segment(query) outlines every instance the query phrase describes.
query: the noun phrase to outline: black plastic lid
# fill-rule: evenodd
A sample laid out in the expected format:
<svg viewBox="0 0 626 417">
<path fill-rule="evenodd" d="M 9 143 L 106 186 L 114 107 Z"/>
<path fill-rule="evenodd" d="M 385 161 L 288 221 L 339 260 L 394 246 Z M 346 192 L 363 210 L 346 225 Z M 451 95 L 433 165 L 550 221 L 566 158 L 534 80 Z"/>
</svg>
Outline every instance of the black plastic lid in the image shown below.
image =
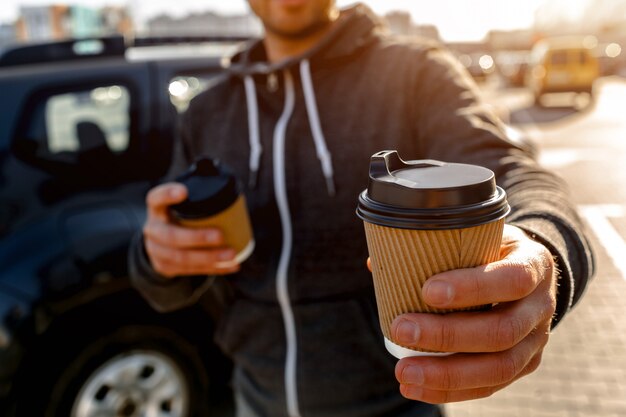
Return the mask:
<svg viewBox="0 0 626 417">
<path fill-rule="evenodd" d="M 170 212 L 174 217 L 182 219 L 197 219 L 211 216 L 224 210 L 233 204 L 237 199 L 240 193 L 239 187 L 236 178 L 228 168 L 221 164 L 219 160 L 203 157 L 196 160 L 185 173 L 178 177 L 175 181 L 185 185 L 188 190 L 188 197 L 184 202 L 170 206 Z"/>
<path fill-rule="evenodd" d="M 489 169 L 474 165 L 452 163 L 430 160 L 403 161 L 396 151 L 381 151 L 371 157 L 368 188 L 360 194 L 357 210 L 357 214 L 362 220 L 383 226 L 414 229 L 448 229 L 470 227 L 488 223 L 505 217 L 510 211 L 504 190 L 496 186 L 494 173 Z"/>
</svg>

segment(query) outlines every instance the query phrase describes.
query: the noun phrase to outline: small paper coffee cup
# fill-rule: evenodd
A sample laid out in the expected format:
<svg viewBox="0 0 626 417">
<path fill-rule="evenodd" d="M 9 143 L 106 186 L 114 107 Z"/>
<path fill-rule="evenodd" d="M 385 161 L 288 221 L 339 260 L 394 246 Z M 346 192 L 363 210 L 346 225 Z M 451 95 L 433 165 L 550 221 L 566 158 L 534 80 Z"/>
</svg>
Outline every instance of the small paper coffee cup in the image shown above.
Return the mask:
<svg viewBox="0 0 626 417">
<path fill-rule="evenodd" d="M 392 339 L 391 324 L 401 314 L 414 312 L 440 314 L 455 311 L 434 308 L 423 302 L 422 289 L 426 281 L 435 274 L 455 269 L 473 267 L 496 261 L 499 255 L 505 217 L 510 210 L 504 190 L 496 186 L 494 173 L 486 168 L 473 165 L 450 163 L 432 160 L 402 161 L 396 151 L 383 151 L 371 156 L 369 187 L 360 194 L 356 213 L 364 222 L 381 328 L 385 339 L 385 346 L 395 357 L 429 354 L 433 352 L 418 351 L 410 347 L 397 345 Z M 486 306 L 477 306 L 472 309 L 480 309 Z"/>
<path fill-rule="evenodd" d="M 469 228 L 445 230 L 417 230 L 393 228 L 364 222 L 381 328 L 388 347 L 395 345 L 392 341 L 391 324 L 396 317 L 405 313 L 448 313 L 456 310 L 434 308 L 424 303 L 422 295 L 422 287 L 431 276 L 454 269 L 474 267 L 496 261 L 499 255 L 504 223 L 504 218 L 491 223 Z M 411 349 L 405 345 L 401 348 Z"/>
<path fill-rule="evenodd" d="M 235 258 L 230 261 L 226 261 L 215 263 L 219 267 L 230 267 L 241 263 L 247 259 L 254 252 L 255 242 L 253 236 L 252 229 L 247 210 L 245 197 L 242 193 L 232 205 L 221 212 L 209 217 L 196 219 L 178 219 L 177 222 L 183 226 L 195 228 L 213 227 L 222 230 L 224 241 L 224 246 L 234 249 L 236 253 Z"/>
<path fill-rule="evenodd" d="M 219 229 L 222 233 L 224 239 L 223 246 L 234 249 L 236 253 L 234 260 L 216 263 L 217 267 L 229 267 L 242 263 L 252 254 L 255 244 L 252 228 L 242 187 L 232 171 L 218 160 L 200 157 L 180 176 L 176 180 L 187 188 L 188 194 L 187 199 L 181 203 L 170 206 L 169 211 L 170 217 L 180 225 L 193 228 L 206 228 L 211 227 Z"/>
</svg>

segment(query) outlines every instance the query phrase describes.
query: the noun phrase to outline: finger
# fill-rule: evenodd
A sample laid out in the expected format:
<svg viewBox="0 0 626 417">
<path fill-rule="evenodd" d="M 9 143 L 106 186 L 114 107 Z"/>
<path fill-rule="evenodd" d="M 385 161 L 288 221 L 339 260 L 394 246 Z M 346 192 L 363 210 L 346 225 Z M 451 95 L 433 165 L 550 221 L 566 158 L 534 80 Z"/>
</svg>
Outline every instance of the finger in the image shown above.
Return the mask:
<svg viewBox="0 0 626 417">
<path fill-rule="evenodd" d="M 541 244 L 529 240 L 517 246 L 503 259 L 490 264 L 474 268 L 461 269 L 448 271 L 431 277 L 424 285 L 422 291 L 425 302 L 434 307 L 443 308 L 462 308 L 517 300 L 525 297 L 532 293 L 543 279 L 552 276 L 554 268 L 553 258 L 547 249 Z"/>
<path fill-rule="evenodd" d="M 161 245 L 179 248 L 203 248 L 218 247 L 224 245 L 223 235 L 220 229 L 214 228 L 190 228 L 179 226 L 173 224 L 156 221 L 149 221 L 144 228 L 144 235 L 147 240 L 151 240 Z"/>
<path fill-rule="evenodd" d="M 537 330 L 517 345 L 506 351 L 494 353 L 466 354 L 456 354 L 444 358 L 428 357 L 415 357 L 402 359 L 397 363 L 395 371 L 396 377 L 401 384 L 418 386 L 425 389 L 443 391 L 455 391 L 477 389 L 484 387 L 498 386 L 511 383 L 525 370 L 530 362 L 541 352 L 548 341 L 549 335 L 548 328 L 544 327 L 541 331 Z"/>
<path fill-rule="evenodd" d="M 408 399 L 425 402 L 433 404 L 440 404 L 463 401 L 485 398 L 502 389 L 521 378 L 535 371 L 541 363 L 541 352 L 534 356 L 526 366 L 515 378 L 508 382 L 499 385 L 459 390 L 437 390 L 423 387 L 413 384 L 400 384 L 400 391 L 403 396 Z"/>
<path fill-rule="evenodd" d="M 212 273 L 226 269 L 230 269 L 229 264 L 234 260 L 235 252 L 232 248 L 210 249 L 201 250 L 187 249 L 179 249 L 161 245 L 152 241 L 145 241 L 146 251 L 154 267 L 169 265 L 168 272 L 171 275 L 174 271 L 177 275 L 183 272 L 195 271 L 201 273 Z"/>
<path fill-rule="evenodd" d="M 164 221 L 168 221 L 169 218 L 167 210 L 169 206 L 184 201 L 187 197 L 187 190 L 184 185 L 171 182 L 169 183 L 162 184 L 151 189 L 146 196 L 146 201 L 148 212 L 148 218 L 155 218 Z"/>
<path fill-rule="evenodd" d="M 510 349 L 526 337 L 533 329 L 550 322 L 555 309 L 556 302 L 553 292 L 543 288 L 539 288 L 526 299 L 515 302 L 501 304 L 488 311 L 451 313 L 443 315 L 412 313 L 404 314 L 396 318 L 392 324 L 391 335 L 394 342 L 404 346 L 427 350 L 446 352 L 496 352 Z"/>
<path fill-rule="evenodd" d="M 368 257 L 367 260 L 366 264 L 369 271 L 372 272 L 371 259 L 372 258 Z"/>
<path fill-rule="evenodd" d="M 183 265 L 171 263 L 166 260 L 159 259 L 153 262 L 153 266 L 156 272 L 166 278 L 172 278 L 181 276 L 204 275 L 227 275 L 237 273 L 240 269 L 240 264 L 230 264 L 229 266 L 211 267 L 203 266 Z"/>
</svg>

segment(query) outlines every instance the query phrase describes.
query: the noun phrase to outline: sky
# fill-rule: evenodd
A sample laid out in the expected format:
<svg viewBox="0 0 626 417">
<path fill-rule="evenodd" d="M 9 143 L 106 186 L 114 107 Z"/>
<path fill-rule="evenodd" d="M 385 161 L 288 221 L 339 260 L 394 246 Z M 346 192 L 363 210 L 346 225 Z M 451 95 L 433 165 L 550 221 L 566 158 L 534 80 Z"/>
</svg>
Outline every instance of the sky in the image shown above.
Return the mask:
<svg viewBox="0 0 626 417">
<path fill-rule="evenodd" d="M 480 40 L 491 29 L 511 29 L 528 28 L 533 24 L 535 11 L 545 2 L 560 3 L 567 10 L 577 13 L 589 0 L 526 0 L 520 1 L 498 0 L 364 0 L 362 2 L 370 6 L 375 12 L 382 14 L 394 10 L 405 10 L 410 12 L 415 23 L 424 24 L 436 24 L 443 39 L 448 41 L 465 40 Z M 106 5 L 129 5 L 139 18 L 143 20 L 164 12 L 177 16 L 185 15 L 195 11 L 213 10 L 225 13 L 240 13 L 248 10 L 247 2 L 243 0 L 76 0 L 61 0 L 56 2 L 98 7 Z M 10 22 L 16 18 L 20 6 L 49 4 L 55 0 L 2 0 L 3 5 L 0 9 L 0 22 Z M 338 6 L 345 6 L 354 3 L 354 0 L 337 0 Z"/>
</svg>

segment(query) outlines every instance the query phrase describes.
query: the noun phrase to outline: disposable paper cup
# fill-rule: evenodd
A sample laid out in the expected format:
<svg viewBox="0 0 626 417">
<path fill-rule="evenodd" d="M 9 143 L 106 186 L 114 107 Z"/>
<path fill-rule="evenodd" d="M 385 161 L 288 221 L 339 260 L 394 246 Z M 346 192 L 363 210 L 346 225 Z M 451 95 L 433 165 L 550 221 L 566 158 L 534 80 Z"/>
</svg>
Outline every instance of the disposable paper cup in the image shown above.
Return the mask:
<svg viewBox="0 0 626 417">
<path fill-rule="evenodd" d="M 247 259 L 254 252 L 255 243 L 246 205 L 245 196 L 240 195 L 232 205 L 223 211 L 215 215 L 204 218 L 196 219 L 178 219 L 178 223 L 184 226 L 193 228 L 214 227 L 222 231 L 224 239 L 224 246 L 229 247 L 235 250 L 236 254 L 235 258 L 231 261 L 223 261 L 215 264 L 220 267 L 230 267 L 241 263 Z"/>
<path fill-rule="evenodd" d="M 236 250 L 236 255 L 233 260 L 220 262 L 215 265 L 222 267 L 229 267 L 242 263 L 251 255 L 255 247 L 255 243 L 245 197 L 237 180 L 230 170 L 218 161 L 207 158 L 200 158 L 184 174 L 177 178 L 177 182 L 184 184 L 188 191 L 188 198 L 183 202 L 170 207 L 170 215 L 178 223 L 186 227 L 196 228 L 213 227 L 221 230 L 224 238 L 224 246 Z"/>
<path fill-rule="evenodd" d="M 422 288 L 428 278 L 436 274 L 454 269 L 474 267 L 496 261 L 499 256 L 505 217 L 509 210 L 504 191 L 496 186 L 492 171 L 472 165 L 449 164 L 438 161 L 402 161 L 395 151 L 383 151 L 372 156 L 369 187 L 360 195 L 357 214 L 363 219 L 370 258 L 381 329 L 385 338 L 384 343 L 390 353 L 399 358 L 422 355 L 444 355 L 449 353 L 420 351 L 394 343 L 391 339 L 391 323 L 400 314 L 416 312 L 441 314 L 459 310 L 438 309 L 427 305 L 422 299 Z"/>
</svg>

